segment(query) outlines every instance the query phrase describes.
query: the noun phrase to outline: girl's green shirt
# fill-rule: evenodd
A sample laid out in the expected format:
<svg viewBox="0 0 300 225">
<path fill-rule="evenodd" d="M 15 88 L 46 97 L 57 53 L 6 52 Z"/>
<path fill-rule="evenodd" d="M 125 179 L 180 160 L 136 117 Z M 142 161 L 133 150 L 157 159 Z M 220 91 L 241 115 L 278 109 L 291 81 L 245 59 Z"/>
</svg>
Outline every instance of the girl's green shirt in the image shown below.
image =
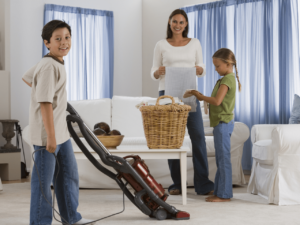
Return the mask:
<svg viewBox="0 0 300 225">
<path fill-rule="evenodd" d="M 228 87 L 228 91 L 225 96 L 222 102 L 219 106 L 215 106 L 211 104 L 209 106 L 210 126 L 214 127 L 218 125 L 220 121 L 227 123 L 230 122 L 233 118 L 233 112 L 235 104 L 236 82 L 234 73 L 230 73 L 218 80 L 212 92 L 211 97 L 216 97 L 219 88 L 222 83 Z"/>
</svg>

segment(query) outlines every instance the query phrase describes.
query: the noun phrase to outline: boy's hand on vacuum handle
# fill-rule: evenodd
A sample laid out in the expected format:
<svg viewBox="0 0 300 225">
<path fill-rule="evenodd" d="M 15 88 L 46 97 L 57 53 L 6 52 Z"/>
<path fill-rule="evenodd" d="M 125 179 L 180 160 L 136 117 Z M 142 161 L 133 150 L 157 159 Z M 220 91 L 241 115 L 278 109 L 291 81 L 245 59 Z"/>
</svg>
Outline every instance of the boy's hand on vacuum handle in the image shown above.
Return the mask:
<svg viewBox="0 0 300 225">
<path fill-rule="evenodd" d="M 203 72 L 203 68 L 198 66 L 195 66 L 196 70 L 196 75 L 201 75 Z"/>
<path fill-rule="evenodd" d="M 165 75 L 165 68 L 166 67 L 162 66 L 160 67 L 159 68 L 159 69 L 155 71 L 154 76 L 157 80 L 161 75 Z"/>
<path fill-rule="evenodd" d="M 56 141 L 55 136 L 51 137 L 53 136 L 49 136 L 47 137 L 47 141 L 46 150 L 50 153 L 54 153 L 56 149 L 57 145 L 56 146 Z"/>
</svg>

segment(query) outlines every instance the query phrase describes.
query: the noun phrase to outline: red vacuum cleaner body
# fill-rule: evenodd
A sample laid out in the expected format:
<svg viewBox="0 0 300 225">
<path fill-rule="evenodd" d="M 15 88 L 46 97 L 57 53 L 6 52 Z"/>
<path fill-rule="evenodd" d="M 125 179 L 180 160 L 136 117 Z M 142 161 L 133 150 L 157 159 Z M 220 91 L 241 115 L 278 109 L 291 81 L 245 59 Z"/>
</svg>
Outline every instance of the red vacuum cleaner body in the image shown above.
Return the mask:
<svg viewBox="0 0 300 225">
<path fill-rule="evenodd" d="M 157 182 L 150 173 L 150 171 L 148 167 L 142 159 L 137 155 L 131 155 L 124 157 L 124 159 L 128 159 L 132 158 L 129 162 L 131 165 L 133 167 L 146 183 L 152 190 L 161 200 L 166 201 L 168 197 L 168 196 L 169 195 L 165 194 L 165 190 L 162 186 L 162 185 L 157 183 Z M 125 173 L 119 173 L 119 179 L 124 178 L 132 187 L 135 191 L 136 192 L 143 190 L 143 188 L 140 183 L 137 182 L 132 175 Z M 161 205 L 159 205 L 155 202 L 146 194 L 142 198 L 144 202 L 151 210 L 155 210 Z M 176 219 L 185 219 L 190 217 L 189 213 L 183 211 L 179 211 L 176 215 Z"/>
<path fill-rule="evenodd" d="M 165 191 L 161 184 L 158 184 L 155 179 L 151 175 L 148 167 L 142 159 L 137 155 L 130 155 L 123 158 L 126 159 L 133 158 L 129 162 L 131 165 L 138 173 L 147 184 L 153 191 L 156 194 L 165 202 L 168 196 L 165 192 Z M 120 173 L 119 179 L 124 178 L 132 187 L 136 192 L 143 190 L 143 187 L 136 181 L 132 175 L 124 173 Z M 160 206 L 155 202 L 154 202 L 147 194 L 143 196 L 143 199 L 145 203 L 150 209 L 155 210 Z"/>
</svg>

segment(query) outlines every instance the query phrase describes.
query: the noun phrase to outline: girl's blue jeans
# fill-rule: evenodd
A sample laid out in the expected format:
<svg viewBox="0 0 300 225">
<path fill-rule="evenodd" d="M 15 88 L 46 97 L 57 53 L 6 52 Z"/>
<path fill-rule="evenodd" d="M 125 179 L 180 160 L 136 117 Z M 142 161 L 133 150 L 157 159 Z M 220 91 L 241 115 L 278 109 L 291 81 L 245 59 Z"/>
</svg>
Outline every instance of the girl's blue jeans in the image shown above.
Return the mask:
<svg viewBox="0 0 300 225">
<path fill-rule="evenodd" d="M 52 204 L 51 183 L 55 184 L 55 191 L 60 215 L 70 224 L 73 224 L 82 219 L 81 215 L 77 212 L 79 192 L 79 187 L 78 170 L 70 138 L 69 140 L 57 146 L 55 153 L 56 154 L 59 165 L 56 162 L 54 155 L 48 152 L 45 146 L 33 146 L 36 152 L 34 155 L 35 164 L 33 168 L 31 182 L 31 191 L 30 214 L 30 225 L 52 225 L 52 208 L 48 203 Z M 47 200 L 46 201 L 41 190 L 41 186 Z M 56 219 L 60 219 L 59 215 L 56 214 Z M 61 222 L 65 222 L 62 218 Z M 36 169 L 38 169 L 38 174 L 36 170 Z M 37 151 L 39 149 L 43 150 Z"/>
<path fill-rule="evenodd" d="M 196 193 L 202 195 L 214 190 L 214 183 L 208 179 L 208 169 L 207 154 L 203 122 L 199 101 L 197 101 L 197 105 L 196 112 L 190 112 L 187 121 L 187 127 L 188 131 L 192 144 L 192 148 L 194 171 L 194 185 Z M 172 179 L 174 183 L 169 187 L 169 191 L 173 189 L 177 189 L 181 190 L 181 181 L 180 164 L 180 160 L 176 159 L 169 159 L 168 162 Z M 159 91 L 159 96 L 164 95 L 164 91 Z"/>
<path fill-rule="evenodd" d="M 216 162 L 217 166 L 217 170 L 215 178 L 215 182 L 214 195 L 215 195 L 221 198 L 233 198 L 232 183 L 232 177 L 231 154 L 230 152 L 231 146 L 230 138 L 233 131 L 234 125 L 234 119 L 228 123 L 221 122 L 214 128 L 213 133 L 214 137 L 215 153 Z"/>
</svg>

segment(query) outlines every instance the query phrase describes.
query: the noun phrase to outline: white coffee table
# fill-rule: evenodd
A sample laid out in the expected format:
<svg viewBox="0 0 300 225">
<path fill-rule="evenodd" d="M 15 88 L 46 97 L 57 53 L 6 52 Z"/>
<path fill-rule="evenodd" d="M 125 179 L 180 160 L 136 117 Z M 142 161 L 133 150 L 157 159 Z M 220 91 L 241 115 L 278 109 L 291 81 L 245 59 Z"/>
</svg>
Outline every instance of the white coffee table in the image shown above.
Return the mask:
<svg viewBox="0 0 300 225">
<path fill-rule="evenodd" d="M 131 154 L 138 155 L 143 159 L 180 159 L 181 180 L 182 188 L 182 199 L 183 205 L 187 205 L 187 189 L 186 185 L 187 175 L 187 152 L 191 150 L 187 147 L 182 147 L 179 149 L 149 149 L 147 146 L 143 145 L 139 146 L 137 145 L 133 145 L 129 146 L 123 145 L 125 146 L 118 146 L 117 149 L 109 149 L 109 150 L 112 155 L 116 155 L 122 157 L 124 157 Z"/>
</svg>

